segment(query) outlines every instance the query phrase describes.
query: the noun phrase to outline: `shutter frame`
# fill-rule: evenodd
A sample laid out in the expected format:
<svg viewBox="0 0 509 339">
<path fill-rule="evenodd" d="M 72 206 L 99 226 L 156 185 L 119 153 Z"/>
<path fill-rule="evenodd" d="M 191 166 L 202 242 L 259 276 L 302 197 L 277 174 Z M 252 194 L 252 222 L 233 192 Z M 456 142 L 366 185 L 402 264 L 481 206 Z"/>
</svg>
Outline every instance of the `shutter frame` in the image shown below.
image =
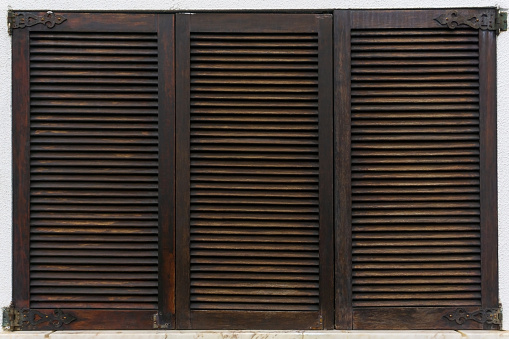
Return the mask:
<svg viewBox="0 0 509 339">
<path fill-rule="evenodd" d="M 480 77 L 480 86 L 481 90 L 479 99 L 480 109 L 480 172 L 481 206 L 481 263 L 482 309 L 499 309 L 498 252 L 498 200 L 497 177 L 497 122 L 496 111 L 497 104 L 496 95 L 497 91 L 496 72 L 496 31 L 485 31 L 479 30 L 480 55 L 479 59 Z M 500 329 L 500 326 L 485 323 L 483 329 Z"/>
<path fill-rule="evenodd" d="M 336 328 L 343 329 L 498 329 L 498 325 L 480 324 L 474 321 L 467 321 L 462 325 L 447 320 L 443 317 L 459 308 L 469 312 L 474 312 L 480 309 L 498 308 L 497 224 L 496 159 L 496 80 L 495 31 L 479 31 L 479 59 L 480 151 L 480 169 L 481 285 L 481 298 L 482 306 L 434 307 L 352 307 L 352 265 L 351 256 L 352 246 L 351 213 L 352 200 L 351 191 L 351 140 L 350 125 L 351 121 L 350 70 L 350 33 L 352 29 L 373 29 L 402 28 L 413 29 L 442 27 L 434 19 L 448 10 L 434 9 L 432 10 L 335 10 L 335 75 L 336 79 L 335 98 L 335 157 L 336 161 L 335 180 L 337 186 L 335 193 L 336 219 L 336 243 L 338 256 L 336 260 L 336 310 L 340 310 L 336 315 Z M 479 9 L 460 9 L 464 15 L 479 13 Z M 348 239 L 338 238 L 339 232 L 348 232 Z M 339 278 L 342 274 L 348 276 L 343 280 Z M 496 9 L 490 8 L 485 11 L 490 13 Z M 349 184 L 345 189 L 340 183 Z"/>
<path fill-rule="evenodd" d="M 28 31 L 22 30 L 14 30 L 12 38 L 13 39 L 12 90 L 13 119 L 12 124 L 13 188 L 13 302 L 17 307 L 24 308 L 29 307 L 29 259 L 28 254 L 30 250 L 29 244 L 30 230 L 30 147 L 29 123 L 30 115 L 30 99 L 29 70 L 29 42 Z"/>
<path fill-rule="evenodd" d="M 159 210 L 158 301 L 157 320 L 155 310 L 116 310 L 64 309 L 79 319 L 61 328 L 70 330 L 89 329 L 140 329 L 175 327 L 175 298 L 178 306 L 178 323 L 180 328 L 216 328 L 229 329 L 248 328 L 295 329 L 295 315 L 290 312 L 269 312 L 260 318 L 260 312 L 212 311 L 195 311 L 193 316 L 189 310 L 189 269 L 189 228 L 181 227 L 177 236 L 179 251 L 175 253 L 174 227 L 176 214 L 189 224 L 189 216 L 181 211 L 189 211 L 189 197 L 181 193 L 189 190 L 190 170 L 188 152 L 183 145 L 189 142 L 189 80 L 189 58 L 189 25 L 196 24 L 206 32 L 217 32 L 217 21 L 230 22 L 223 27 L 224 32 L 238 32 L 240 27 L 247 32 L 259 32 L 259 22 L 255 20 L 244 20 L 246 14 L 209 14 L 177 15 L 177 67 L 172 51 L 175 45 L 173 14 L 77 13 L 63 13 L 67 21 L 50 29 L 43 25 L 13 30 L 13 125 L 12 130 L 13 168 L 13 301 L 16 308 L 30 308 L 30 101 L 30 83 L 29 32 L 158 32 L 159 161 Z M 433 10 L 390 10 L 334 11 L 334 105 L 334 125 L 320 118 L 320 130 L 328 139 L 331 135 L 330 127 L 334 126 L 334 160 L 331 155 L 322 159 L 323 154 L 332 154 L 331 148 L 320 142 L 320 192 L 332 189 L 331 177 L 330 169 L 334 166 L 334 238 L 329 230 L 320 227 L 320 238 L 333 238 L 335 243 L 335 276 L 332 278 L 332 242 L 320 247 L 320 303 L 323 307 L 318 319 L 315 312 L 303 312 L 299 315 L 303 325 L 314 328 L 331 328 L 333 313 L 332 300 L 327 294 L 333 290 L 332 281 L 336 283 L 335 326 L 339 329 L 498 329 L 496 325 L 465 322 L 462 326 L 442 318 L 455 307 L 394 307 L 352 308 L 351 145 L 350 54 L 350 29 L 407 28 L 415 29 L 441 26 L 433 19 L 449 10 L 437 9 Z M 481 293 L 482 310 L 498 308 L 497 209 L 496 104 L 496 32 L 479 30 L 480 141 Z M 300 21 L 288 14 L 271 14 L 268 31 L 293 22 L 301 28 L 313 26 L 312 13 Z M 332 30 L 326 20 L 321 20 L 319 30 L 330 43 Z M 175 71 L 179 80 L 177 91 L 178 99 L 176 104 L 180 114 L 175 124 L 175 99 L 173 95 L 175 87 Z M 332 219 L 332 208 L 320 215 L 320 225 Z M 320 76 L 324 83 L 331 82 L 327 77 L 327 67 L 320 66 Z M 319 45 L 321 55 L 331 54 L 330 46 Z M 319 92 L 320 97 L 331 97 L 323 83 Z M 43 324 L 35 328 L 26 327 L 21 329 L 55 329 L 49 325 Z M 326 102 L 320 111 L 331 111 L 330 102 Z M 480 9 L 462 9 L 463 13 L 478 13 Z M 332 201 L 324 202 L 320 198 L 320 208 L 332 205 Z M 469 312 L 478 311 L 480 307 L 462 307 Z M 52 313 L 54 309 L 36 309 L 44 313 Z M 175 154 L 175 137 L 181 145 Z M 175 184 L 180 198 L 175 201 Z M 331 67 L 328 56 L 323 61 Z M 179 264 L 175 267 L 175 254 Z M 287 17 L 278 22 L 280 16 Z"/>
<path fill-rule="evenodd" d="M 177 14 L 177 109 L 179 113 L 177 120 L 177 247 L 177 286 L 177 327 L 184 329 L 266 329 L 331 328 L 333 324 L 333 301 L 330 297 L 333 288 L 332 263 L 332 229 L 326 226 L 332 225 L 332 127 L 330 121 L 332 117 L 332 104 L 330 94 L 332 90 L 332 76 L 329 71 L 332 60 L 331 29 L 332 19 L 331 15 L 253 14 L 212 14 L 200 13 L 191 15 Z M 194 310 L 190 310 L 190 197 L 190 114 L 190 32 L 200 33 L 205 32 L 222 34 L 229 33 L 254 33 L 258 34 L 273 33 L 319 33 L 319 71 L 320 81 L 318 94 L 320 97 L 319 102 L 320 128 L 330 132 L 320 134 L 320 167 L 319 171 L 320 183 L 320 209 L 325 211 L 320 216 L 320 239 L 327 239 L 331 241 L 320 240 L 320 312 L 305 311 L 285 312 L 276 311 Z M 300 322 L 294 322 L 297 316 Z M 322 153 L 329 155 L 322 158 Z M 330 165 L 324 166 L 329 161 Z"/>
<path fill-rule="evenodd" d="M 334 11 L 334 72 L 335 76 L 334 97 L 334 156 L 335 176 L 334 203 L 335 213 L 334 217 L 335 237 L 335 280 L 336 286 L 335 311 L 335 329 L 352 329 L 352 294 L 351 287 L 352 283 L 351 224 L 351 172 L 350 153 L 351 145 L 350 132 L 351 128 L 350 113 L 351 104 L 350 99 L 350 18 L 349 11 Z"/>
<path fill-rule="evenodd" d="M 158 206 L 159 210 L 159 237 L 158 242 L 159 248 L 158 265 L 159 269 L 158 283 L 159 287 L 158 296 L 159 309 L 155 327 L 167 329 L 174 328 L 176 324 L 175 309 L 175 119 L 175 24 L 175 15 L 158 14 L 158 59 L 159 103 L 159 176 L 158 180 L 159 190 Z"/>
<path fill-rule="evenodd" d="M 157 84 L 159 99 L 158 109 L 159 149 L 158 178 L 166 185 L 158 187 L 158 225 L 159 233 L 165 235 L 166 239 L 158 238 L 158 297 L 157 308 L 152 310 L 125 309 L 61 308 L 63 312 L 77 318 L 69 323 L 63 325 L 57 329 L 72 330 L 94 329 L 102 330 L 170 328 L 174 327 L 174 213 L 174 199 L 174 178 L 173 174 L 174 160 L 174 80 L 173 25 L 174 15 L 170 14 L 89 13 L 70 13 L 60 13 L 67 18 L 65 22 L 50 29 L 44 25 L 37 25 L 13 30 L 13 145 L 13 291 L 13 305 L 15 309 L 28 309 L 51 315 L 56 309 L 35 308 L 30 305 L 30 139 L 30 46 L 29 41 L 31 32 L 45 33 L 66 32 L 71 34 L 83 32 L 95 33 L 161 33 L 157 40 L 159 80 Z M 19 330 L 54 330 L 56 326 L 43 321 L 37 324 L 21 323 Z M 45 12 L 32 12 L 37 16 L 45 15 Z"/>
</svg>

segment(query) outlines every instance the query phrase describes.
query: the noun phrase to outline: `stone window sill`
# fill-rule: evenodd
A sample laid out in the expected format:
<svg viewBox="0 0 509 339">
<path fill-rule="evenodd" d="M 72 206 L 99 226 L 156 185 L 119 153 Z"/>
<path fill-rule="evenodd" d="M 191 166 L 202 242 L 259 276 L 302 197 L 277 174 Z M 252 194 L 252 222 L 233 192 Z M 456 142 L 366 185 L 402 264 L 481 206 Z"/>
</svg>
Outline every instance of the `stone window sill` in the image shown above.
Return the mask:
<svg viewBox="0 0 509 339">
<path fill-rule="evenodd" d="M 505 338 L 509 339 L 509 331 L 437 331 L 433 330 L 429 331 L 420 330 L 406 331 L 181 331 L 174 330 L 170 331 L 41 331 L 25 332 L 21 331 L 15 332 L 0 332 L 0 339 L 63 339 L 67 338 L 86 339 L 204 339 L 466 339 L 488 339 Z"/>
</svg>

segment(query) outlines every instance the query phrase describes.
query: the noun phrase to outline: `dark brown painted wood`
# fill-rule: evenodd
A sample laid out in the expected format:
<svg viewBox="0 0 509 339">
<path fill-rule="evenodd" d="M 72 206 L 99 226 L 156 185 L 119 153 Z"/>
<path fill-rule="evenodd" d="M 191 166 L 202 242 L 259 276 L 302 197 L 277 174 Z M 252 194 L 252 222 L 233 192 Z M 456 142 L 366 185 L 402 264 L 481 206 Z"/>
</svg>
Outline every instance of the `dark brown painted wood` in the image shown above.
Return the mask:
<svg viewBox="0 0 509 339">
<path fill-rule="evenodd" d="M 293 328 L 333 328 L 332 225 L 333 221 L 332 190 L 332 35 L 330 15 L 196 14 L 178 16 L 177 23 L 177 131 L 177 214 L 178 244 L 189 247 L 178 250 L 177 265 L 177 320 L 179 328 L 288 328 L 290 316 L 298 319 Z"/>
<path fill-rule="evenodd" d="M 271 33 L 275 32 L 284 33 L 317 33 L 320 29 L 316 20 L 323 15 L 317 14 L 286 14 L 270 13 L 260 14 L 260 19 L 263 14 L 263 23 L 252 19 L 255 13 L 198 13 L 190 16 L 190 26 L 203 33 L 208 32 L 217 33 L 220 28 L 220 32 L 229 33 L 243 32 L 250 33 Z M 219 28 L 217 22 L 222 22 Z"/>
<path fill-rule="evenodd" d="M 479 43 L 480 55 L 479 59 L 480 77 L 480 119 L 480 164 L 481 212 L 481 227 L 482 299 L 482 308 L 497 308 L 499 301 L 498 292 L 499 288 L 498 277 L 498 254 L 497 179 L 497 124 L 496 109 L 497 105 L 496 96 L 496 37 L 495 32 L 479 31 Z M 484 329 L 500 329 L 496 326 L 486 324 Z"/>
<path fill-rule="evenodd" d="M 35 174 L 29 184 L 31 196 L 36 197 L 30 204 L 30 274 L 30 308 L 41 308 L 158 309 L 158 272 L 169 275 L 168 269 L 158 267 L 158 247 L 164 252 L 168 247 L 158 245 L 158 228 L 167 233 L 171 225 L 168 219 L 160 220 L 158 204 L 153 199 L 145 200 L 147 194 L 158 198 L 159 156 L 164 169 L 167 154 L 164 149 L 159 155 L 158 124 L 154 121 L 159 115 L 158 92 L 166 89 L 164 73 L 158 76 L 158 60 L 154 59 L 144 64 L 130 63 L 131 69 L 135 64 L 139 69 L 112 71 L 105 69 L 90 71 L 78 62 L 91 56 L 99 57 L 95 64 L 106 66 L 112 61 L 97 48 L 89 46 L 89 31 L 84 37 L 79 31 L 67 32 L 63 35 L 52 31 L 49 38 L 43 32 L 31 33 L 30 53 L 33 57 L 44 56 L 75 55 L 75 67 L 72 71 L 56 70 L 51 65 L 41 64 L 30 65 L 31 84 L 57 77 L 67 87 L 56 90 L 30 90 L 31 119 L 44 118 L 44 122 L 34 121 L 30 128 L 31 145 L 51 145 L 55 148 L 40 149 L 31 154 L 30 169 Z M 71 283 L 56 289 L 49 286 L 39 287 L 34 284 L 48 283 L 49 275 L 65 272 L 75 280 L 87 280 L 85 275 L 100 272 L 130 272 L 143 285 L 110 287 L 102 286 L 74 287 Z M 132 47 L 125 55 L 135 55 L 139 50 L 158 56 L 157 33 L 125 33 L 120 30 L 115 39 L 110 38 L 113 32 L 95 32 L 95 44 L 107 45 L 108 51 L 123 51 L 126 46 Z M 90 80 L 121 77 L 145 88 L 141 93 L 127 85 L 116 85 L 117 92 L 98 99 L 92 84 L 87 87 L 89 93 L 76 93 L 67 81 L 78 77 Z M 120 137 L 124 144 L 140 146 L 136 153 L 99 149 L 89 153 L 89 143 L 111 145 L 111 137 Z M 94 199 L 68 201 L 69 197 L 81 196 L 84 191 L 92 198 L 110 194 L 116 198 L 116 204 L 99 204 Z M 99 111 L 92 117 L 72 110 L 77 106 L 84 108 L 118 107 L 119 111 L 109 112 Z M 136 125 L 116 117 L 134 108 L 143 110 Z M 136 201 L 125 201 L 122 192 L 129 189 Z M 161 79 L 162 89 L 156 84 L 146 83 L 145 79 Z M 71 150 L 60 151 L 57 146 L 71 144 Z M 168 105 L 163 101 L 161 109 L 164 115 Z M 106 273 L 103 279 L 119 279 Z M 124 227 L 111 227 L 111 220 Z M 163 277 L 160 289 L 168 287 Z M 130 258 L 118 255 L 130 251 Z M 62 122 L 61 117 L 73 120 Z"/>
<path fill-rule="evenodd" d="M 445 13 L 449 13 L 451 10 L 444 8 L 439 9 L 422 9 L 394 10 L 354 10 L 350 11 L 351 15 L 352 27 L 360 29 L 396 29 L 401 28 L 410 29 L 437 28 L 444 27 L 434 20 L 434 19 Z M 460 12 L 466 16 L 476 16 L 480 11 L 491 14 L 495 14 L 495 8 L 462 8 Z M 451 34 L 456 34 L 457 32 L 451 30 Z"/>
<path fill-rule="evenodd" d="M 36 25 L 25 29 L 32 31 L 53 32 L 74 32 L 78 31 L 95 32 L 116 32 L 120 33 L 137 32 L 156 32 L 158 28 L 157 17 L 161 14 L 145 13 L 107 13 L 65 12 L 55 11 L 55 14 L 63 15 L 67 20 L 61 24 L 49 29 L 44 25 Z M 36 15 L 43 15 L 47 12 L 32 12 Z"/>
<path fill-rule="evenodd" d="M 455 330 L 464 329 L 482 329 L 482 325 L 474 321 L 466 321 L 463 325 L 459 325 L 442 317 L 436 315 L 445 315 L 455 310 L 455 307 L 448 308 L 444 307 L 435 308 L 429 307 L 410 307 L 392 308 L 381 307 L 379 308 L 372 308 L 354 309 L 353 314 L 353 327 L 369 330 L 387 330 L 391 329 L 404 330 L 426 330 L 449 329 Z M 466 307 L 462 307 L 468 312 L 478 310 L 478 308 Z"/>
<path fill-rule="evenodd" d="M 77 309 L 76 309 L 62 311 L 74 316 L 78 319 L 68 324 L 63 324 L 59 330 L 89 330 L 92 328 L 95 330 L 138 330 L 140 329 L 149 330 L 154 328 L 154 311 L 150 310 L 124 310 L 120 311 L 116 310 Z M 42 323 L 36 326 L 30 326 L 24 325 L 20 330 L 42 330 L 51 331 L 55 330 L 54 326 L 47 323 Z M 53 314 L 54 309 L 40 309 L 39 311 L 44 314 Z"/>
<path fill-rule="evenodd" d="M 279 312 L 275 311 L 267 312 L 248 311 L 240 312 L 219 310 L 214 312 L 200 311 L 193 311 L 191 315 L 193 324 L 200 324 L 197 329 L 243 330 L 261 330 L 269 328 L 274 330 L 317 329 L 322 329 L 323 325 L 320 319 L 318 312 L 287 312 L 289 311 Z M 307 324 L 303 328 L 297 324 Z"/>
<path fill-rule="evenodd" d="M 159 121 L 158 129 L 159 139 L 159 174 L 158 178 L 159 192 L 159 280 L 158 293 L 161 324 L 170 324 L 171 328 L 175 328 L 175 72 L 174 15 L 158 14 L 158 51 L 159 87 L 158 91 Z"/>
<path fill-rule="evenodd" d="M 42 25 L 14 31 L 13 66 L 13 183 L 15 188 L 14 211 L 14 256 L 13 294 L 16 307 L 36 309 L 47 312 L 60 307 L 78 318 L 65 329 L 154 329 L 154 316 L 159 312 L 159 326 L 173 327 L 175 308 L 174 172 L 175 154 L 174 50 L 173 14 L 102 14 L 66 13 L 68 26 L 50 29 Z M 25 329 L 50 329 L 48 324 Z"/>
<path fill-rule="evenodd" d="M 12 179 L 13 191 L 13 280 L 13 302 L 15 307 L 24 308 L 29 307 L 30 293 L 30 271 L 29 267 L 30 239 L 30 152 L 30 99 L 29 31 L 14 31 L 12 39 L 13 48 L 12 53 L 12 100 L 13 120 L 12 133 L 13 175 Z"/>
<path fill-rule="evenodd" d="M 16 307 L 38 308 L 50 313 L 49 306 L 65 308 L 80 319 L 62 329 L 152 329 L 154 313 L 159 311 L 163 320 L 184 329 L 330 329 L 335 321 L 337 329 L 482 329 L 476 321 L 458 325 L 443 318 L 457 307 L 473 310 L 498 307 L 497 226 L 495 33 L 443 28 L 434 19 L 446 10 L 417 10 L 335 11 L 334 26 L 334 123 L 332 119 L 331 16 L 319 14 L 273 14 L 221 13 L 178 15 L 175 70 L 172 14 L 64 13 L 68 20 L 52 29 L 39 25 L 13 32 L 13 298 Z M 295 52 L 290 56 L 273 51 L 275 46 Z M 291 235 L 284 231 L 298 221 L 300 226 Z M 156 38 L 141 39 L 137 33 L 158 34 Z M 280 131 L 273 128 L 291 119 L 291 124 Z M 279 135 L 272 144 L 260 140 Z M 249 300 L 249 311 L 237 306 Z M 264 302 L 270 302 L 275 308 L 267 312 Z M 177 76 L 177 100 L 172 96 Z M 312 227 L 318 214 L 319 230 Z M 277 115 L 284 107 L 287 116 Z M 466 14 L 480 9 L 463 9 Z M 281 239 L 274 249 L 274 237 Z M 320 281 L 305 279 L 317 275 Z"/>
<path fill-rule="evenodd" d="M 339 30 L 337 40 L 348 34 L 348 43 L 338 46 L 337 58 L 348 53 L 349 66 L 339 65 L 336 82 L 349 81 L 348 94 L 336 95 L 337 111 L 351 104 L 346 110 L 351 128 L 342 136 L 345 126 L 336 126 L 336 142 L 348 136 L 348 162 L 351 203 L 342 203 L 340 191 L 336 193 L 338 208 L 336 217 L 351 210 L 351 263 L 351 303 L 354 329 L 432 329 L 483 328 L 480 324 L 468 320 L 462 327 L 444 318 L 445 314 L 461 307 L 471 310 L 497 307 L 498 294 L 496 248 L 497 238 L 496 197 L 496 122 L 494 32 L 479 32 L 464 26 L 453 30 L 439 26 L 434 19 L 446 10 L 384 11 L 335 11 L 337 27 L 349 25 L 346 32 Z M 344 183 L 341 178 L 341 164 L 336 160 L 336 185 Z M 337 280 L 337 293 L 341 302 L 341 282 Z M 447 76 L 453 69 L 455 73 L 454 82 Z M 341 243 L 336 233 L 336 245 L 341 252 Z M 341 324 L 341 314 L 336 314 L 337 324 Z M 345 75 L 342 68 L 350 67 Z"/>
<path fill-rule="evenodd" d="M 333 80 L 333 48 L 332 29 L 333 19 L 332 15 L 321 15 L 319 23 L 318 40 L 319 48 L 318 52 L 319 82 L 318 92 L 319 96 L 319 145 L 320 167 L 319 173 L 320 211 L 320 276 L 320 300 L 323 329 L 334 329 L 334 300 L 328 292 L 334 291 L 334 270 L 333 266 L 334 252 L 334 245 L 333 241 L 334 235 L 333 225 L 334 219 L 334 207 L 333 203 L 334 189 L 333 168 L 334 164 L 333 145 L 333 97 L 334 93 Z"/>
<path fill-rule="evenodd" d="M 334 11 L 334 72 L 335 76 L 334 89 L 334 126 L 335 130 L 334 145 L 334 158 L 335 176 L 334 180 L 335 242 L 335 283 L 336 287 L 335 304 L 335 325 L 337 329 L 352 329 L 351 266 L 351 196 L 350 131 L 351 127 L 350 108 L 350 16 L 348 11 Z"/>
<path fill-rule="evenodd" d="M 175 33 L 176 41 L 176 110 L 176 153 L 176 222 L 176 302 L 177 328 L 190 328 L 191 324 L 190 315 L 190 273 L 189 269 L 190 261 L 189 237 L 190 231 L 190 215 L 189 211 L 190 201 L 189 193 L 190 187 L 190 161 L 189 157 L 190 147 L 190 115 L 189 111 L 190 103 L 190 49 L 189 16 L 178 14 L 176 18 L 176 29 Z"/>
</svg>

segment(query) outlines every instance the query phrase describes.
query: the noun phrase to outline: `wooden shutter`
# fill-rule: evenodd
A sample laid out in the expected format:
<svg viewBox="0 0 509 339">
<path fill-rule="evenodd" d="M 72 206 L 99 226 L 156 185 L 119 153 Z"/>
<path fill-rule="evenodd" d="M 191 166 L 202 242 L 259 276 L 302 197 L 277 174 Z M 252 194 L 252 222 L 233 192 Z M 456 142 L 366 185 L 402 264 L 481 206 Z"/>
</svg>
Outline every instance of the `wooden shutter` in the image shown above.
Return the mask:
<svg viewBox="0 0 509 339">
<path fill-rule="evenodd" d="M 332 136 L 331 15 L 227 14 L 177 15 L 177 266 L 177 323 L 180 328 L 265 329 L 331 328 L 332 324 L 333 295 L 332 256 Z"/>
<path fill-rule="evenodd" d="M 336 61 L 336 117 L 337 215 L 337 327 L 360 329 L 483 329 L 483 324 L 466 318 L 462 325 L 454 321 L 458 308 L 469 312 L 498 307 L 497 263 L 495 69 L 495 31 L 476 30 L 463 24 L 453 29 L 440 24 L 438 18 L 443 15 L 452 20 L 451 10 L 386 11 L 335 11 Z M 470 18 L 484 12 L 494 17 L 494 10 L 458 10 L 457 14 Z M 497 328 L 485 323 L 485 328 Z"/>
<path fill-rule="evenodd" d="M 13 31 L 14 264 L 14 303 L 16 308 L 40 312 L 35 318 L 46 315 L 52 316 L 57 308 L 76 319 L 58 329 L 149 329 L 160 325 L 168 327 L 174 325 L 171 318 L 174 311 L 173 178 L 174 144 L 173 15 L 135 14 L 58 13 L 65 21 L 51 29 L 41 24 Z M 52 323 L 43 319 L 37 326 L 22 322 L 21 329 L 55 329 Z M 31 13 L 35 18 L 45 13 Z"/>
</svg>

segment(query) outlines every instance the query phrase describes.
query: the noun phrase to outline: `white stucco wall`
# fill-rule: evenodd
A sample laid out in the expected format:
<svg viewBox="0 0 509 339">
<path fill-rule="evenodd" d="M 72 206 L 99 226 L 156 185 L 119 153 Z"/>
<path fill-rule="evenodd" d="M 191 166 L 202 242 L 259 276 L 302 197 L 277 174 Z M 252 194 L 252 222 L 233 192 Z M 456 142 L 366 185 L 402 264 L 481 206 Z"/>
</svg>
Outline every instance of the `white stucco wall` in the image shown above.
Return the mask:
<svg viewBox="0 0 509 339">
<path fill-rule="evenodd" d="M 99 0 L 0 0 L 0 80 L 2 84 L 0 88 L 0 307 L 9 305 L 11 298 L 12 225 L 11 140 L 11 37 L 7 34 L 6 19 L 8 9 L 21 10 L 52 10 L 56 11 L 73 10 L 231 10 L 256 9 L 315 9 L 348 8 L 364 9 L 373 8 L 407 8 L 476 7 L 497 6 L 505 10 L 509 9 L 509 0 L 451 0 L 447 1 L 431 0 L 279 0 Z M 501 34 L 497 39 L 498 111 L 498 195 L 499 217 L 499 258 L 500 298 L 507 311 L 509 307 L 509 57 L 509 31 Z M 509 328 L 509 321 L 505 320 L 506 328 Z"/>
</svg>

